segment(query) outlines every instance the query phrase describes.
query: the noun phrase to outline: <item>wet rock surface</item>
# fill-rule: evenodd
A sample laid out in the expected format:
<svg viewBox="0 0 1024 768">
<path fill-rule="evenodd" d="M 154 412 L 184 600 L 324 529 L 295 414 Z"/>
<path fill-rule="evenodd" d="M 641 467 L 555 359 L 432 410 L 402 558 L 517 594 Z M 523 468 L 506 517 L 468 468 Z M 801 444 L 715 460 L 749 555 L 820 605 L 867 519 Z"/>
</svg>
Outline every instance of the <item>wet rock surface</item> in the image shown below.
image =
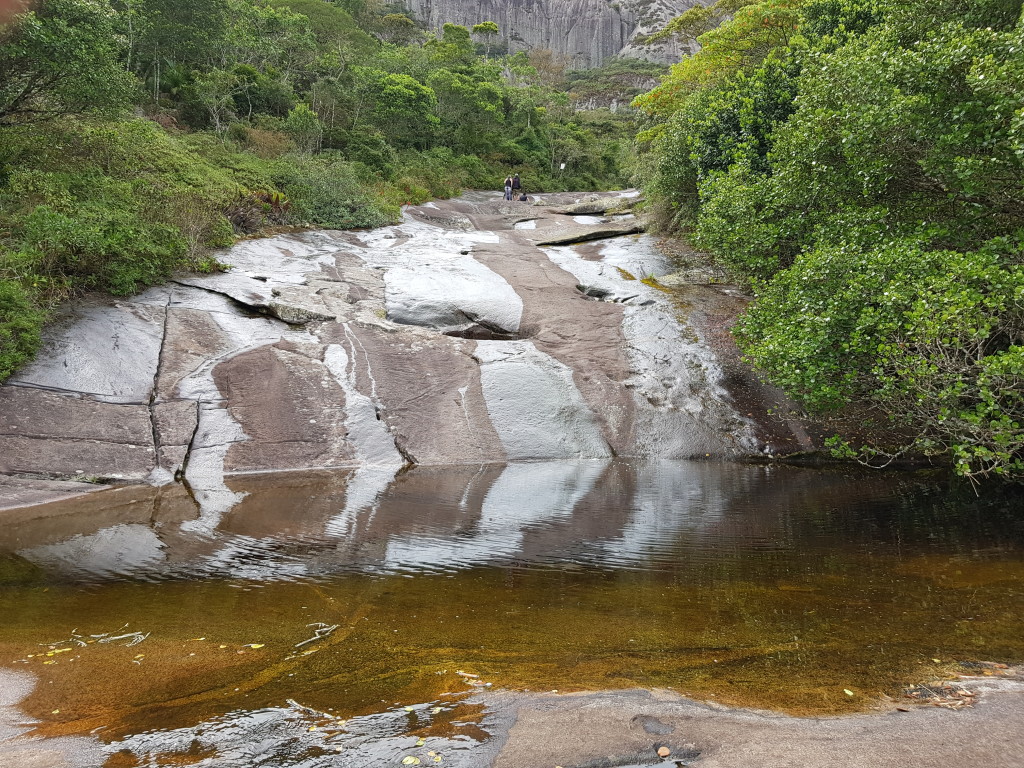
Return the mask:
<svg viewBox="0 0 1024 768">
<path fill-rule="evenodd" d="M 358 766 L 364 768 L 436 763 L 472 768 L 692 766 L 801 768 L 975 765 L 1016 768 L 1024 704 L 1019 631 L 1020 535 L 1013 536 L 1011 493 L 950 516 L 941 483 L 922 486 L 891 474 L 730 463 L 594 460 L 414 467 L 400 473 L 385 461 L 338 471 L 230 475 L 224 489 L 190 493 L 182 484 L 126 486 L 65 501 L 6 510 L 0 538 L 0 595 L 5 617 L 0 636 L 0 765 L 75 768 L 186 764 L 214 768 Z M 386 448 L 382 428 L 352 430 L 351 448 L 364 459 Z M 344 370 L 343 341 L 325 339 L 325 366 Z M 476 352 L 485 361 L 524 348 L 490 341 Z M 1006 663 L 954 661 L 995 651 Z M 345 408 L 365 401 L 346 383 Z M 904 510 L 878 531 L 887 506 Z M 747 708 L 784 706 L 793 716 Z M 933 677 L 971 674 L 948 686 Z M 473 396 L 489 408 L 492 392 Z"/>
<path fill-rule="evenodd" d="M 934 708 L 841 718 L 799 718 L 690 701 L 670 691 L 617 692 L 514 700 L 515 723 L 492 768 L 521 768 L 551 764 L 571 768 L 637 768 L 656 765 L 693 766 L 700 768 L 882 768 L 913 765 L 922 768 L 941 768 L 952 763 L 964 765 L 987 765 L 997 768 L 1016 768 L 1021 762 L 1015 734 L 1024 715 L 1024 683 L 1018 673 L 1016 679 L 980 682 L 988 693 L 984 705 L 961 717 Z"/>
<path fill-rule="evenodd" d="M 761 393 L 713 316 L 742 308 L 727 286 L 704 286 L 707 298 L 688 296 L 683 303 L 656 280 L 673 269 L 648 236 L 626 235 L 641 228 L 636 219 L 565 215 L 580 198 L 569 194 L 543 196 L 531 205 L 481 192 L 409 209 L 401 225 L 365 232 L 314 231 L 243 242 L 220 256 L 232 269 L 219 275 L 186 275 L 127 300 L 91 296 L 69 307 L 49 329 L 41 354 L 0 389 L 0 473 L 68 481 L 183 482 L 209 517 L 235 503 L 223 477 L 235 473 L 344 467 L 602 458 L 611 456 L 740 458 L 811 447 L 806 431 L 781 427 L 766 407 L 754 407 Z M 38 502 L 41 490 L 5 485 L 5 505 Z M 630 194 L 584 200 L 585 210 L 606 211 L 629 205 Z M 608 239 L 576 246 L 545 247 L 596 237 Z"/>
</svg>

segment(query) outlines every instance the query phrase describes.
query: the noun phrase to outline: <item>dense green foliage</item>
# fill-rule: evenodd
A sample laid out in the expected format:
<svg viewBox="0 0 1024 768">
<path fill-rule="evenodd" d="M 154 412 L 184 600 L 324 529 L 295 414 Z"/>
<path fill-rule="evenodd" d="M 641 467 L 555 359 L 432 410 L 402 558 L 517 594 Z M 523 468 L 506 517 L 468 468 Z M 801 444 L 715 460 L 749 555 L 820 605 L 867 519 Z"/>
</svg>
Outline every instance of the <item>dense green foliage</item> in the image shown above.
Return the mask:
<svg viewBox="0 0 1024 768">
<path fill-rule="evenodd" d="M 644 181 L 661 225 L 679 229 L 750 281 L 757 299 L 736 331 L 744 352 L 767 375 L 820 414 L 838 410 L 851 401 L 865 402 L 895 427 L 886 443 L 842 447 L 844 453 L 875 461 L 911 451 L 950 458 L 962 475 L 1024 477 L 1024 100 L 1024 24 L 1021 3 L 1008 0 L 727 0 L 674 22 L 676 31 L 700 30 L 706 14 L 730 19 L 699 38 L 704 50 L 677 65 L 661 85 L 635 102 L 645 114 Z"/>
<path fill-rule="evenodd" d="M 469 29 L 448 23 L 439 37 L 422 32 L 409 17 L 375 0 L 38 0 L 0 29 L 0 382 L 33 354 L 46 310 L 75 293 L 91 288 L 125 295 L 165 278 L 174 268 L 217 269 L 209 249 L 273 226 L 369 227 L 397 221 L 400 205 L 455 194 L 465 186 L 497 189 L 511 169 L 519 171 L 529 191 L 619 186 L 630 147 L 628 117 L 576 111 L 566 90 L 563 66 L 544 53 L 494 58 L 498 26 L 489 21 Z"/>
<path fill-rule="evenodd" d="M 567 86 L 575 99 L 584 102 L 596 102 L 606 106 L 613 101 L 622 101 L 624 106 L 635 97 L 655 86 L 668 69 L 665 65 L 639 59 L 612 57 L 597 68 L 566 72 Z"/>
</svg>

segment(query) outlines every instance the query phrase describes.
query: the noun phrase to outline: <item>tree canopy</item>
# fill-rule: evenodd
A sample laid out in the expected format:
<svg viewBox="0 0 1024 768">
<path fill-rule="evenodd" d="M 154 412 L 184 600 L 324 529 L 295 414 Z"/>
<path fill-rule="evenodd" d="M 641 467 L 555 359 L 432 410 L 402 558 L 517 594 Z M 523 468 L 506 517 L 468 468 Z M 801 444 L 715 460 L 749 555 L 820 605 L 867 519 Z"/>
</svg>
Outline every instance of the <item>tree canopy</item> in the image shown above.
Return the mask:
<svg viewBox="0 0 1024 768">
<path fill-rule="evenodd" d="M 702 50 L 677 65 L 661 85 L 635 102 L 645 115 L 645 181 L 663 227 L 678 228 L 748 280 L 758 298 L 736 330 L 744 352 L 765 374 L 818 413 L 840 412 L 850 402 L 862 402 L 889 419 L 888 439 L 840 448 L 845 454 L 880 463 L 907 452 L 948 457 L 964 475 L 1024 476 L 1024 105 L 1024 24 L 1020 2 L 940 0 L 765 0 L 745 5 L 719 27 L 700 35 Z"/>
</svg>

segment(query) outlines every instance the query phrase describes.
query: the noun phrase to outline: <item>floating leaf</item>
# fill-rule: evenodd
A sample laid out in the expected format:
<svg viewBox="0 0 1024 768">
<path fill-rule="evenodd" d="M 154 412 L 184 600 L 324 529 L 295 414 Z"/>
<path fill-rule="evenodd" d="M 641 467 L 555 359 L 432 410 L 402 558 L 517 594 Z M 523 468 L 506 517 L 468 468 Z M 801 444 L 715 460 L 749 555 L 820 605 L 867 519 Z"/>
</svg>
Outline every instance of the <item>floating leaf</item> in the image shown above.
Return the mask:
<svg viewBox="0 0 1024 768">
<path fill-rule="evenodd" d="M 251 643 L 253 644 L 248 644 L 244 647 L 248 647 L 254 649 L 258 649 L 264 647 L 265 644 L 259 643 Z"/>
<path fill-rule="evenodd" d="M 416 744 L 417 748 L 418 747 L 424 746 L 426 742 L 424 738 L 419 738 Z"/>
<path fill-rule="evenodd" d="M 844 693 L 848 696 L 852 697 L 855 695 L 854 692 L 848 689 L 844 689 Z"/>
<path fill-rule="evenodd" d="M 414 711 L 414 707 L 410 706 L 406 706 L 405 705 L 404 710 L 408 712 L 412 712 Z"/>
<path fill-rule="evenodd" d="M 420 764 L 421 760 L 417 757 L 409 755 L 402 759 L 402 765 L 415 765 Z"/>
</svg>

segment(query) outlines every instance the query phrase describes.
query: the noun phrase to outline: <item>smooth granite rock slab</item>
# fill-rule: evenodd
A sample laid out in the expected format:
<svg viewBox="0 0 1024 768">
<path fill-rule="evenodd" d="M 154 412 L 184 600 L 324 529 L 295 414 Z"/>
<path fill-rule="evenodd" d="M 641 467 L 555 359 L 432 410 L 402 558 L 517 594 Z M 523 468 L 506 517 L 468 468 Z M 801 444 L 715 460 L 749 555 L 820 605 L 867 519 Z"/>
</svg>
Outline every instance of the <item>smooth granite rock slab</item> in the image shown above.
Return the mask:
<svg viewBox="0 0 1024 768">
<path fill-rule="evenodd" d="M 538 350 L 573 370 L 572 385 L 577 389 L 600 424 L 604 440 L 617 455 L 628 455 L 633 426 L 634 400 L 622 384 L 631 375 L 622 330 L 623 308 L 616 304 L 590 300 L 577 289 L 578 281 L 573 274 L 551 262 L 544 253 L 525 243 L 514 249 L 483 246 L 476 251 L 478 257 L 515 286 L 524 303 L 522 335 L 530 339 Z"/>
<path fill-rule="evenodd" d="M 0 389 L 0 435 L 38 439 L 59 438 L 70 440 L 85 440 L 146 446 L 151 446 L 153 441 L 149 407 L 144 405 L 126 405 L 101 402 L 85 396 L 66 395 L 29 387 L 6 386 Z"/>
<path fill-rule="evenodd" d="M 0 436 L 0 471 L 8 473 L 37 474 L 53 477 L 72 478 L 83 475 L 92 478 L 123 480 L 142 482 L 147 478 L 155 466 L 155 452 L 152 445 L 146 446 L 98 442 L 93 440 L 39 439 Z"/>
<path fill-rule="evenodd" d="M 180 397 L 179 386 L 183 380 L 206 366 L 209 361 L 219 358 L 234 350 L 244 348 L 243 343 L 233 341 L 222 329 L 217 320 L 224 317 L 237 324 L 240 318 L 230 315 L 220 315 L 197 309 L 172 307 L 168 310 L 166 338 L 162 352 L 160 369 L 157 381 L 157 400 L 172 400 Z M 216 397 L 215 393 L 209 392 L 210 397 Z"/>
<path fill-rule="evenodd" d="M 443 333 L 461 331 L 475 325 L 500 333 L 515 334 L 519 329 L 523 303 L 511 285 L 478 261 L 467 256 L 455 256 L 430 264 L 412 264 L 391 269 L 387 274 L 387 300 L 388 318 L 396 322 L 433 328 Z"/>
<path fill-rule="evenodd" d="M 164 306 L 152 302 L 162 297 L 165 306 L 170 294 L 169 288 L 157 288 L 144 294 L 144 301 L 122 300 L 97 296 L 89 296 L 66 307 L 44 332 L 43 345 L 35 360 L 12 376 L 8 382 L 56 390 L 91 394 L 111 402 L 130 403 L 148 403 L 152 392 L 164 333 Z"/>
<path fill-rule="evenodd" d="M 372 382 L 365 380 L 359 386 L 372 393 L 380 406 L 380 417 L 387 425 L 406 461 L 419 464 L 487 463 L 505 461 L 506 455 L 487 413 L 481 390 L 478 365 L 472 357 L 474 342 L 418 330 L 414 333 L 390 331 L 378 327 L 353 325 L 350 330 L 368 362 Z M 343 328 L 324 328 L 324 340 L 344 342 Z"/>
<path fill-rule="evenodd" d="M 474 356 L 481 366 L 481 385 L 490 418 L 510 460 L 594 459 L 612 457 L 612 450 L 603 438 L 599 422 L 574 384 L 572 370 L 540 351 L 530 341 L 479 341 Z"/>
<path fill-rule="evenodd" d="M 344 392 L 322 360 L 324 349 L 318 345 L 297 345 L 283 342 L 271 347 L 264 346 L 238 355 L 216 367 L 213 372 L 218 388 L 224 395 L 228 410 L 248 439 L 231 444 L 225 459 L 225 472 L 341 466 L 353 463 L 355 450 L 347 439 Z"/>
<path fill-rule="evenodd" d="M 45 502 L 65 500 L 77 496 L 108 488 L 106 485 L 69 481 L 59 481 L 25 478 L 0 475 L 0 509 L 5 511 L 28 507 L 38 510 Z M 9 525 L 11 516 L 5 513 L 5 526 Z"/>
<path fill-rule="evenodd" d="M 293 325 L 300 325 L 313 321 L 333 319 L 313 290 L 306 289 L 309 275 L 318 271 L 321 266 L 331 266 L 340 241 L 327 231 L 316 231 L 244 241 L 234 246 L 222 259 L 232 267 L 225 272 L 202 276 L 180 275 L 175 280 L 178 284 L 220 294 L 252 310 L 273 316 Z"/>
<path fill-rule="evenodd" d="M 0 472 L 37 474 L 48 476 L 73 476 L 77 474 L 124 479 L 143 480 L 156 463 L 149 407 L 141 405 L 123 405 L 100 402 L 89 398 L 61 395 L 31 387 L 0 387 Z"/>
<path fill-rule="evenodd" d="M 533 204 L 501 201 L 495 192 L 471 192 L 459 198 L 409 207 L 399 225 L 361 232 L 306 232 L 243 241 L 217 257 L 233 266 L 223 274 L 179 276 L 176 282 L 125 301 L 91 297 L 73 305 L 47 332 L 48 345 L 37 362 L 0 390 L 0 470 L 46 477 L 113 477 L 165 486 L 185 477 L 202 510 L 195 529 L 211 529 L 242 497 L 224 479 L 238 473 L 356 467 L 352 499 L 368 498 L 402 466 L 635 456 L 672 458 L 759 455 L 777 443 L 778 430 L 752 429 L 763 413 L 732 381 L 750 379 L 732 363 L 724 371 L 707 339 L 732 354 L 726 338 L 701 320 L 703 308 L 685 306 L 654 280 L 670 267 L 649 238 L 617 237 L 580 246 L 542 249 L 537 244 L 590 234 L 619 235 L 639 226 L 625 217 L 595 228 L 550 211 L 580 202 L 579 194 L 547 194 Z M 603 195 L 583 208 L 620 206 L 628 195 Z M 789 429 L 804 447 L 814 442 L 796 423 Z M 527 217 L 536 229 L 516 228 Z M 739 414 L 733 393 L 744 396 Z"/>
<path fill-rule="evenodd" d="M 608 766 L 686 765 L 726 768 L 945 768 L 950 765 L 1020 768 L 1019 730 L 1024 718 L 1024 686 L 1019 673 L 1012 680 L 970 679 L 970 689 L 981 692 L 978 706 L 958 713 L 936 707 L 917 707 L 908 712 L 893 711 L 842 717 L 802 718 L 690 700 L 671 690 L 612 691 L 561 696 L 496 694 L 491 701 L 505 700 L 514 710 L 514 720 L 492 768 L 512 768 Z M 671 753 L 663 761 L 656 752 L 663 745 Z"/>
</svg>

